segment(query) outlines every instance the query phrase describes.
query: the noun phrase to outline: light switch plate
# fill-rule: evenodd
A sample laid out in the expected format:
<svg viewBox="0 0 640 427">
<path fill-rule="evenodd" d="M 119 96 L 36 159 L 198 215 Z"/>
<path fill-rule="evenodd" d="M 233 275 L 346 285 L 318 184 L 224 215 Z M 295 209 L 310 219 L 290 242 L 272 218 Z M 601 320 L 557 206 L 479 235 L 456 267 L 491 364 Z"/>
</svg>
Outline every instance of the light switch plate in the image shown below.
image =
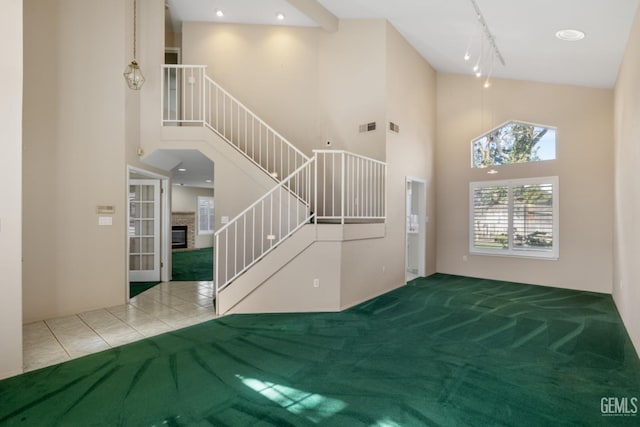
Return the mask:
<svg viewBox="0 0 640 427">
<path fill-rule="evenodd" d="M 112 217 L 108 216 L 99 216 L 98 226 L 111 226 L 112 224 Z"/>
</svg>

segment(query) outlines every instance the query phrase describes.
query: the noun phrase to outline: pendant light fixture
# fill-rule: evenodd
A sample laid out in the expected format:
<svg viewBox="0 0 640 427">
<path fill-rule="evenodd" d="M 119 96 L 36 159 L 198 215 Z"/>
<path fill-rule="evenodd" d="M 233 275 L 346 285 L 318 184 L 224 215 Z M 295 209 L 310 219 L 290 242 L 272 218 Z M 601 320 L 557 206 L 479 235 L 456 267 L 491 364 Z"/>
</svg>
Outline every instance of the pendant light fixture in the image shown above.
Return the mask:
<svg viewBox="0 0 640 427">
<path fill-rule="evenodd" d="M 140 90 L 145 81 L 145 79 L 143 75 L 139 65 L 136 60 L 136 48 L 137 40 L 136 36 L 137 24 L 137 5 L 136 0 L 133 0 L 133 7 L 134 11 L 133 16 L 133 58 L 132 62 L 128 65 L 123 74 L 129 88 L 135 90 Z"/>
</svg>

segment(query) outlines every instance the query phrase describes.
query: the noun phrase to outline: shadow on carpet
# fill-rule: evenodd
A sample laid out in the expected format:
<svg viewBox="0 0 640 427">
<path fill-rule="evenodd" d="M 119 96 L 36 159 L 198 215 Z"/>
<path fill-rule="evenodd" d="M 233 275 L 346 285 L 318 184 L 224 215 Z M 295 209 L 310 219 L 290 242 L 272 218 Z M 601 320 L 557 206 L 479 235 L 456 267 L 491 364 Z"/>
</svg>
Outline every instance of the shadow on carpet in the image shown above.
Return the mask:
<svg viewBox="0 0 640 427">
<path fill-rule="evenodd" d="M 190 251 L 177 251 L 172 253 L 172 281 L 213 281 L 213 248 L 204 248 Z"/>
<path fill-rule="evenodd" d="M 425 279 L 416 279 L 403 287 L 339 313 L 232 315 L 8 379 L 0 382 L 0 425 L 71 425 L 140 426 L 144 425 L 197 426 L 538 426 L 638 425 L 640 415 L 604 417 L 601 405 L 602 397 L 627 398 L 640 397 L 640 364 L 610 295 L 437 274 Z"/>
</svg>

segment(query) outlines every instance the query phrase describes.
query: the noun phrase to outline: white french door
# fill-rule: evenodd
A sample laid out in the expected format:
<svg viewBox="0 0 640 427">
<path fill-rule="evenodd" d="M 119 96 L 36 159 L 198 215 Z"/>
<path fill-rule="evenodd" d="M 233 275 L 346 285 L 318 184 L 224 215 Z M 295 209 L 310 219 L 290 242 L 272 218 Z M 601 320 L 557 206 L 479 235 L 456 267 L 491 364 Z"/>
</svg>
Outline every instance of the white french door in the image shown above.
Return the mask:
<svg viewBox="0 0 640 427">
<path fill-rule="evenodd" d="M 129 282 L 141 282 L 160 281 L 160 181 L 152 179 L 129 179 L 129 224 L 128 228 L 129 244 Z"/>
</svg>

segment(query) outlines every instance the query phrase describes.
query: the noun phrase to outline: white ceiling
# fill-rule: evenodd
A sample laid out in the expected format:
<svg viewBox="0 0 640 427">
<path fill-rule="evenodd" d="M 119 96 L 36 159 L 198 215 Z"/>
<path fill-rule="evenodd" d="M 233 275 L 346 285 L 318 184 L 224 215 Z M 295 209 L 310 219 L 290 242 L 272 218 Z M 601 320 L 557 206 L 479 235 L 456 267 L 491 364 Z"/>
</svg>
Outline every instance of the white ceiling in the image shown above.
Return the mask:
<svg viewBox="0 0 640 427">
<path fill-rule="evenodd" d="M 145 162 L 155 167 L 172 172 L 171 173 L 173 185 L 180 185 L 189 187 L 210 188 L 214 188 L 214 165 L 212 161 L 197 150 L 158 150 L 145 158 Z M 178 169 L 186 169 L 184 172 Z"/>
<path fill-rule="evenodd" d="M 639 0 L 476 0 L 506 62 L 505 68 L 496 61 L 493 72 L 494 77 L 606 88 L 613 87 Z M 480 31 L 471 0 L 317 0 L 340 19 L 387 19 L 420 53 L 439 72 L 471 74 L 470 64 L 462 59 L 470 38 L 478 43 Z M 281 11 L 287 16 L 283 25 L 314 26 L 314 22 L 298 11 L 285 0 L 167 0 L 174 25 L 179 32 L 181 21 L 207 21 L 279 25 L 274 14 Z M 566 28 L 577 28 L 587 33 L 585 39 L 579 42 L 564 42 L 555 38 L 555 32 Z M 223 19 L 214 15 L 217 8 L 225 12 Z"/>
<path fill-rule="evenodd" d="M 506 62 L 506 67 L 495 62 L 492 76 L 504 78 L 604 88 L 613 88 L 639 0 L 476 0 Z M 471 38 L 472 42 L 471 53 L 477 55 L 479 50 L 480 30 L 471 0 L 317 0 L 340 19 L 387 19 L 438 72 L 472 74 L 473 61 L 465 62 L 463 57 Z M 316 26 L 314 22 L 284 0 L 167 0 L 168 23 L 179 33 L 182 21 L 200 21 L 273 25 Z M 174 150 L 155 153 L 147 159 L 158 167 L 172 171 L 174 183 L 200 187 L 213 187 L 205 179 L 213 179 L 213 164 L 197 151 Z M 555 36 L 556 31 L 566 28 L 580 29 L 586 33 L 586 38 L 578 42 L 559 41 Z M 284 13 L 286 17 L 282 23 L 275 18 L 278 12 Z M 221 18 L 216 16 L 216 9 L 222 10 L 225 15 Z M 188 172 L 177 172 L 179 166 L 185 166 Z"/>
</svg>

